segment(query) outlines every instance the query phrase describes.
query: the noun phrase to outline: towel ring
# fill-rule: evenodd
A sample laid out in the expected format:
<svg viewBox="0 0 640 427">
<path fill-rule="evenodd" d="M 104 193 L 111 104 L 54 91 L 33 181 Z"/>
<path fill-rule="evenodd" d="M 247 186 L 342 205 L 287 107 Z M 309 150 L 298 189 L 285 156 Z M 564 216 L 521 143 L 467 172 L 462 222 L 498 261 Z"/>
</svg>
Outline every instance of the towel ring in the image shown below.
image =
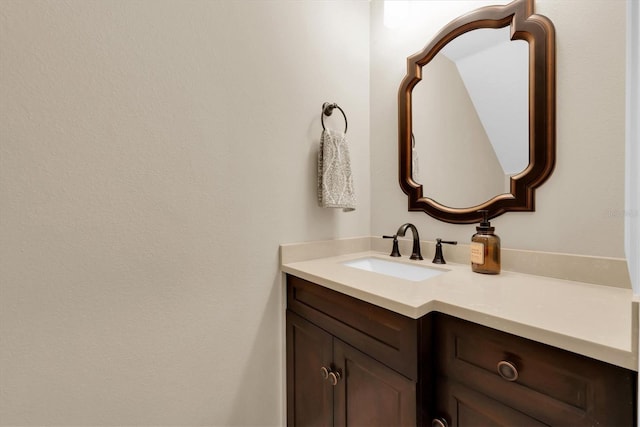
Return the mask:
<svg viewBox="0 0 640 427">
<path fill-rule="evenodd" d="M 331 116 L 335 108 L 339 109 L 343 116 L 345 121 L 345 128 L 344 132 L 346 135 L 348 124 L 346 115 L 344 112 L 341 107 L 334 103 L 333 104 L 325 102 L 322 107 L 321 121 L 323 129 L 326 129 L 324 123 L 323 118 L 326 114 L 326 116 Z"/>
</svg>

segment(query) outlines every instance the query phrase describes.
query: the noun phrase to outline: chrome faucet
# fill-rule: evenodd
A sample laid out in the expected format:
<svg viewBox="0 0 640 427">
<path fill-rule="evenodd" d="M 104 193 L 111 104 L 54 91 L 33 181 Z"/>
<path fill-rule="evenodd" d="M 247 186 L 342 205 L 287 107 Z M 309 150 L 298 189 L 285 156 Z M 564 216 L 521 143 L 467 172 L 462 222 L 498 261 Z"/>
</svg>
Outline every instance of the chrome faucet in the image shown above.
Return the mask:
<svg viewBox="0 0 640 427">
<path fill-rule="evenodd" d="M 416 260 L 423 260 L 421 253 L 419 236 L 417 228 L 411 223 L 407 223 L 400 226 L 396 234 L 397 236 L 404 237 L 407 229 L 410 228 L 412 232 L 413 238 L 413 245 L 412 254 L 409 259 Z"/>
</svg>

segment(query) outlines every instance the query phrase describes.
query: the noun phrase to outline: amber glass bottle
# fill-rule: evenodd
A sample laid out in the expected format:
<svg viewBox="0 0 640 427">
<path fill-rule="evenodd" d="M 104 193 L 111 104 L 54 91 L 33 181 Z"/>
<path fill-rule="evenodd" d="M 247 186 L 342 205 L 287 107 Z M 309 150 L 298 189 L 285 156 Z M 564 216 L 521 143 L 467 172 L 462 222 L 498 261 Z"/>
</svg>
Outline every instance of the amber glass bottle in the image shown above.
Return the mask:
<svg viewBox="0 0 640 427">
<path fill-rule="evenodd" d="M 479 273 L 490 274 L 499 274 L 501 269 L 500 252 L 500 237 L 494 234 L 494 229 L 488 220 L 488 211 L 482 210 L 480 211 L 483 215 L 483 220 L 477 228 L 476 226 L 477 233 L 472 236 L 471 243 L 471 261 L 472 271 Z"/>
</svg>

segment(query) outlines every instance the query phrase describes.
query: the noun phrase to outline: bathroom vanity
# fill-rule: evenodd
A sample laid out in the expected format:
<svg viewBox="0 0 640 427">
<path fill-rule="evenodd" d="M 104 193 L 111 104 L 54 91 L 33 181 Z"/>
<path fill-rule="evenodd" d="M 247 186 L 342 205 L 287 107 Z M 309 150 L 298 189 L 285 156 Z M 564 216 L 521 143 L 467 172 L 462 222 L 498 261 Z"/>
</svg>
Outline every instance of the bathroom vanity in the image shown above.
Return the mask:
<svg viewBox="0 0 640 427">
<path fill-rule="evenodd" d="M 283 256 L 282 270 L 286 273 L 287 305 L 287 425 L 345 425 L 444 426 L 499 425 L 503 426 L 548 425 L 583 426 L 589 425 L 630 426 L 636 424 L 637 339 L 634 305 L 627 290 L 507 272 L 491 277 L 470 273 L 467 265 L 447 265 L 447 272 L 426 280 L 411 281 L 348 267 L 347 261 L 367 257 L 385 258 L 385 254 L 368 251 L 287 263 Z M 611 312 L 593 311 L 594 306 Z"/>
<path fill-rule="evenodd" d="M 633 426 L 637 424 L 638 304 L 634 302 L 625 260 L 517 250 L 501 250 L 497 240 L 490 245 L 484 242 L 478 254 L 494 253 L 492 268 L 475 269 L 492 275 L 472 273 L 469 261 L 483 265 L 485 257 L 471 258 L 471 249 L 445 266 L 434 267 L 420 246 L 417 228 L 407 222 L 385 243 L 369 238 L 281 246 L 281 265 L 286 285 L 287 425 L 358 426 Z M 535 0 L 515 0 L 508 4 L 483 7 L 462 15 L 440 29 L 422 49 L 407 58 L 407 70 L 398 92 L 398 179 L 411 211 L 422 211 L 438 220 L 455 224 L 483 223 L 476 230 L 493 236 L 487 220 L 508 212 L 535 211 L 535 191 L 549 178 L 555 167 L 556 137 L 556 45 L 554 24 L 546 17 L 535 13 Z M 408 226 L 413 232 L 413 250 L 397 247 L 398 236 L 404 236 Z M 520 123 L 507 129 L 504 124 Z"/>
</svg>

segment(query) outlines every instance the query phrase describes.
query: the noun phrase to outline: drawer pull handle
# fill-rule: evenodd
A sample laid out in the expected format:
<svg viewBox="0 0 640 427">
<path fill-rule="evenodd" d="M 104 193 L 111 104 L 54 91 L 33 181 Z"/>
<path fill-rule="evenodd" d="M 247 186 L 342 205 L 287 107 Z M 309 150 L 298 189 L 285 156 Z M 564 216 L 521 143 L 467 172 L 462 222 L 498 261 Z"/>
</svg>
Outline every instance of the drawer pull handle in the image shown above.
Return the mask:
<svg viewBox="0 0 640 427">
<path fill-rule="evenodd" d="M 500 376 L 504 379 L 512 382 L 518 380 L 518 371 L 515 365 L 510 362 L 506 361 L 500 361 L 497 365 L 497 370 Z"/>
<path fill-rule="evenodd" d="M 445 418 L 439 417 L 441 418 L 437 418 L 433 419 L 432 423 L 432 427 L 448 427 L 448 424 Z"/>
<path fill-rule="evenodd" d="M 331 371 L 329 374 L 329 379 L 332 386 L 336 386 L 340 380 L 341 378 L 341 376 L 339 372 L 335 371 Z"/>
<path fill-rule="evenodd" d="M 321 372 L 322 378 L 325 380 L 329 378 L 329 374 L 330 370 L 323 366 L 320 370 Z"/>
</svg>

